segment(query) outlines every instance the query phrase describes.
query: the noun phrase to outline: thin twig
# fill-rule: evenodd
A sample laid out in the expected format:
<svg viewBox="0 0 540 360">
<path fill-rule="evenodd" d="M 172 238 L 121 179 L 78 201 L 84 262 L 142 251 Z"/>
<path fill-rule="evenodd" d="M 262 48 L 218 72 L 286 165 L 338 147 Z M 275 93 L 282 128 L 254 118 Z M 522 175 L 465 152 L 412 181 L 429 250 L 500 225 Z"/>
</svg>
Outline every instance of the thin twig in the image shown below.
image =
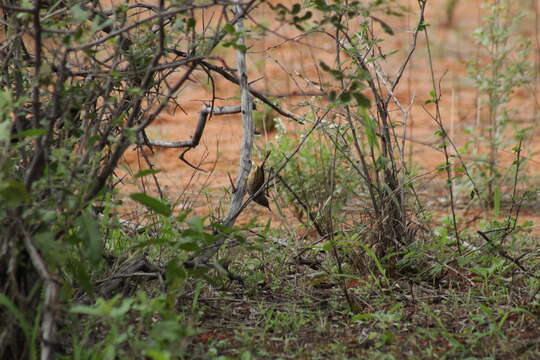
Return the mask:
<svg viewBox="0 0 540 360">
<path fill-rule="evenodd" d="M 447 182 L 450 198 L 450 207 L 452 215 L 452 223 L 457 245 L 458 252 L 461 254 L 461 239 L 459 229 L 458 230 L 457 217 L 455 207 L 455 199 L 453 185 L 453 179 L 452 168 L 448 151 L 447 139 L 448 135 L 442 125 L 442 118 L 439 105 L 441 93 L 440 88 L 440 82 L 439 85 L 439 89 L 436 85 L 431 48 L 428 34 L 427 27 L 423 25 L 423 31 L 425 36 L 428 55 L 428 61 L 432 83 L 432 90 L 435 95 L 433 99 L 436 111 L 435 120 L 440 129 L 442 140 L 442 146 L 445 157 L 445 170 L 447 174 Z"/>
</svg>

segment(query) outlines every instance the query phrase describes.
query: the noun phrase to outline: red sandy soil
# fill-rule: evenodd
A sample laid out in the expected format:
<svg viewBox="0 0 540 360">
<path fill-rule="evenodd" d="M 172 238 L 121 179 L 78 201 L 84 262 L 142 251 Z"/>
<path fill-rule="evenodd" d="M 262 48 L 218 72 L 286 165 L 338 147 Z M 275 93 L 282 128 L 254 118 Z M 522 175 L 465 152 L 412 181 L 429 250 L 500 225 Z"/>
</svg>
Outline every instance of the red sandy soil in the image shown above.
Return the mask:
<svg viewBox="0 0 540 360">
<path fill-rule="evenodd" d="M 187 157 L 191 163 L 212 171 L 208 173 L 196 171 L 178 159 L 179 149 L 155 149 L 153 154 L 147 151 L 152 162 L 161 171 L 157 176 L 164 191 L 170 199 L 181 198 L 177 209 L 193 206 L 194 212 L 201 215 L 222 214 L 227 209 L 229 198 L 225 190 L 230 188 L 229 173 L 234 180 L 237 172 L 242 130 L 240 115 L 215 116 L 208 122 L 200 145 L 188 153 Z M 466 62 L 475 58 L 479 51 L 471 32 L 479 26 L 483 12 L 479 0 L 459 1 L 452 25 L 446 25 L 446 1 L 429 1 L 426 21 L 430 24 L 429 33 L 436 80 L 441 79 L 441 112 L 444 124 L 455 142 L 462 145 L 468 138 L 463 131 L 468 128 L 482 128 L 484 113 L 477 111 L 477 94 L 466 74 Z M 317 87 L 308 85 L 304 79 L 319 81 L 315 65 L 321 60 L 331 65 L 334 55 L 334 45 L 329 38 L 319 35 L 306 37 L 297 42 L 283 40 L 299 34 L 292 27 L 272 25 L 283 38 L 269 33 L 264 37 L 252 38 L 248 61 L 250 80 L 259 79 L 253 86 L 267 93 L 276 95 L 304 91 L 321 91 Z M 417 50 L 396 92 L 397 97 L 404 107 L 410 107 L 408 131 L 407 153 L 411 152 L 414 165 L 430 171 L 443 161 L 442 153 L 429 144 L 437 145 L 436 125 L 424 108 L 424 103 L 429 97 L 431 83 L 425 38 L 422 33 L 418 38 Z M 199 71 L 177 97 L 183 109 L 164 113 L 149 127 L 149 138 L 180 141 L 189 139 L 195 129 L 199 108 L 211 99 L 210 87 L 199 86 L 197 80 L 206 78 L 205 73 Z M 395 36 L 386 35 L 378 25 L 374 28 L 385 40 L 382 46 L 387 52 L 397 49 L 398 53 L 386 59 L 385 70 L 390 74 L 395 74 L 409 47 L 411 34 L 417 20 L 417 1 L 403 0 L 401 4 L 410 6 L 415 11 L 388 20 L 395 32 Z M 533 126 L 536 118 L 535 94 L 528 89 L 520 89 L 511 102 L 519 111 L 515 119 L 520 127 Z M 215 80 L 217 96 L 221 98 L 216 105 L 238 105 L 238 89 L 216 75 Z M 523 155 L 531 160 L 532 174 L 539 167 L 538 148 L 538 131 L 534 130 L 533 140 L 527 143 Z M 523 21 L 522 34 L 534 40 L 535 32 L 534 12 L 530 12 Z M 136 171 L 144 161 L 136 151 L 127 150 L 124 163 Z M 254 215 L 274 216 L 262 208 L 252 203 L 238 222 L 243 223 Z M 256 9 L 255 18 L 274 25 L 273 16 L 270 9 Z M 292 97 L 282 106 L 294 112 L 299 102 L 310 101 L 310 97 Z M 217 55 L 223 57 L 229 67 L 234 68 L 236 63 L 232 50 L 221 51 Z M 501 150 L 501 158 L 511 161 L 513 144 Z M 256 144 L 260 147 L 266 141 L 272 141 L 273 135 L 257 137 Z M 126 185 L 121 189 L 124 195 L 137 190 L 133 185 Z M 431 198 L 447 196 L 439 185 L 440 193 L 430 193 Z M 292 131 L 300 127 L 285 119 L 288 129 Z M 147 177 L 150 192 L 155 194 L 156 188 Z M 401 115 L 396 111 L 394 121 L 402 121 Z M 221 201 L 223 207 L 220 214 L 215 212 Z M 420 180 L 428 184 L 433 175 Z M 427 106 L 428 110 L 433 112 L 433 107 Z M 382 13 L 381 18 L 388 18 Z"/>
</svg>

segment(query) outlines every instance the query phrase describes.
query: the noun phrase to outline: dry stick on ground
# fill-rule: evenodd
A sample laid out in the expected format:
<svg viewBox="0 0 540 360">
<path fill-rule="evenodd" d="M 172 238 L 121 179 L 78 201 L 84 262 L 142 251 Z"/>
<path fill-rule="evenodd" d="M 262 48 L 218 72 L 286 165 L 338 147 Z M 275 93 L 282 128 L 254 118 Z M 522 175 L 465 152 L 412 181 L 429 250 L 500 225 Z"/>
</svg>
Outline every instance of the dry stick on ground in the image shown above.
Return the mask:
<svg viewBox="0 0 540 360">
<path fill-rule="evenodd" d="M 138 276 L 143 277 L 158 278 L 163 287 L 164 282 L 163 279 L 163 270 L 148 261 L 144 255 L 120 265 L 116 271 L 104 280 L 97 281 L 97 293 L 101 296 L 108 298 L 112 297 L 120 288 L 126 290 L 128 283 L 125 282 L 126 279 Z"/>
</svg>

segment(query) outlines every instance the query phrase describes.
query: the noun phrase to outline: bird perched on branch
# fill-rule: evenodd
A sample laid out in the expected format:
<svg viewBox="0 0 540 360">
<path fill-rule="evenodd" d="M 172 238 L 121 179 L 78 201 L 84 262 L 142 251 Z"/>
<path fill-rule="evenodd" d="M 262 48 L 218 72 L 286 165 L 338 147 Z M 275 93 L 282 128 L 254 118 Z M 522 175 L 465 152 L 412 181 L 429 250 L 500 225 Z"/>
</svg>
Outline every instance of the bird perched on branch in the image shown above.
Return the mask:
<svg viewBox="0 0 540 360">
<path fill-rule="evenodd" d="M 264 184 L 265 180 L 264 165 L 270 154 L 268 151 L 264 160 L 261 165 L 255 165 L 250 174 L 247 181 L 247 191 L 249 195 L 253 195 L 257 193 Z M 262 206 L 270 209 L 268 200 L 263 189 L 254 197 L 253 201 Z"/>
</svg>

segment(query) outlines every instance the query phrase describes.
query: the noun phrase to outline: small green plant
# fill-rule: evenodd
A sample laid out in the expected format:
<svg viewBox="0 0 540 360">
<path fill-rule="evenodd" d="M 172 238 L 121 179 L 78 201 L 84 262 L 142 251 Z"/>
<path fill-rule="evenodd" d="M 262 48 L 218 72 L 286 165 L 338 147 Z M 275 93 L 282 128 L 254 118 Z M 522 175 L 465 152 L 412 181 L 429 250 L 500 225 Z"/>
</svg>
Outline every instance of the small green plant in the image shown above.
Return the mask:
<svg viewBox="0 0 540 360">
<path fill-rule="evenodd" d="M 401 321 L 403 317 L 401 305 L 397 304 L 391 309 L 387 311 L 381 310 L 373 313 L 361 314 L 357 314 L 352 317 L 352 321 L 364 324 L 369 324 L 369 327 L 373 329 L 367 336 L 366 341 L 373 341 L 375 349 L 379 349 L 389 345 L 395 340 L 396 336 L 395 332 L 401 325 Z"/>
<path fill-rule="evenodd" d="M 274 309 L 265 310 L 262 316 L 263 328 L 265 332 L 272 333 L 276 335 L 285 335 L 290 336 L 290 334 L 297 334 L 301 327 L 309 323 L 309 319 L 298 309 L 294 308 L 286 311 L 282 311 Z"/>
<path fill-rule="evenodd" d="M 287 204 L 292 204 L 293 212 L 297 219 L 305 224 L 312 224 L 316 226 L 323 236 L 330 231 L 331 217 L 341 218 L 341 210 L 359 186 L 358 178 L 351 168 L 350 164 L 342 153 L 337 153 L 333 143 L 323 131 L 318 131 L 309 137 L 300 150 L 298 154 L 289 161 L 279 177 L 279 188 Z M 276 143 L 270 145 L 271 154 L 269 161 L 270 165 L 278 164 L 282 161 L 283 155 L 291 152 L 296 147 L 298 139 L 305 135 L 302 131 L 295 134 L 287 134 L 282 126 L 277 126 Z M 321 125 L 331 127 L 331 122 Z M 330 208 L 332 213 L 327 213 Z"/>
<path fill-rule="evenodd" d="M 490 1 L 484 1 L 483 7 L 488 13 L 483 19 L 483 26 L 475 31 L 474 35 L 482 54 L 475 60 L 469 62 L 468 69 L 469 76 L 473 81 L 480 94 L 480 115 L 486 109 L 486 116 L 479 115 L 484 119 L 487 126 L 487 134 L 483 134 L 481 129 L 470 130 L 474 137 L 474 146 L 470 150 L 476 158 L 472 168 L 473 176 L 481 180 L 478 184 L 480 193 L 485 196 L 482 200 L 487 208 L 496 208 L 500 202 L 502 192 L 503 180 L 510 178 L 505 176 L 500 158 L 501 150 L 512 147 L 523 138 L 523 133 L 517 126 L 513 120 L 518 110 L 511 108 L 510 102 L 513 93 L 517 88 L 531 83 L 531 65 L 528 59 L 530 52 L 530 41 L 517 35 L 518 27 L 525 14 L 512 8 L 512 2 L 507 0 Z M 509 131 L 514 131 L 515 139 L 509 135 Z M 512 126 L 513 130 L 509 130 L 508 125 Z"/>
<path fill-rule="evenodd" d="M 172 307 L 165 294 L 150 299 L 144 292 L 140 291 L 135 297 L 123 298 L 116 296 L 108 301 L 99 297 L 93 305 L 77 305 L 70 308 L 74 321 L 83 323 L 86 329 L 83 338 L 73 336 L 73 354 L 68 358 L 73 359 L 99 359 L 138 358 L 143 355 L 151 359 L 172 359 L 181 358 L 185 352 L 185 338 L 196 333 L 187 323 L 182 313 L 177 312 L 173 303 Z M 132 325 L 137 318 L 137 326 Z"/>
</svg>

